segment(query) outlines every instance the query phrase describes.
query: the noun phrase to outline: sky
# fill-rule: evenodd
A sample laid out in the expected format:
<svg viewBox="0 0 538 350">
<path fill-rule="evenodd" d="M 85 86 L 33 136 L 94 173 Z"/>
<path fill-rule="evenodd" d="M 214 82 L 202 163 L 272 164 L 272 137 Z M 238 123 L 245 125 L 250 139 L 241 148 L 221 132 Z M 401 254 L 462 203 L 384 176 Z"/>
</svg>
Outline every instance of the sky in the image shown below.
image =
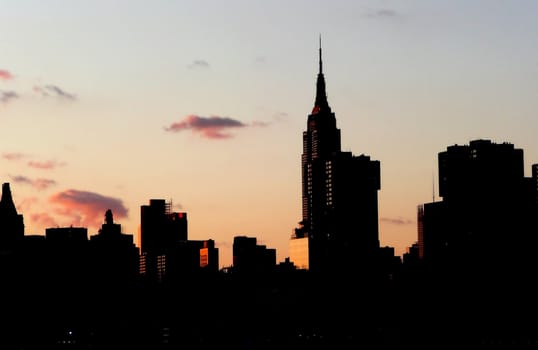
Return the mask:
<svg viewBox="0 0 538 350">
<path fill-rule="evenodd" d="M 18 212 L 24 216 L 25 234 L 44 234 L 46 227 L 86 226 L 90 236 L 97 233 L 109 208 L 125 234 L 133 234 L 137 243 L 141 206 L 156 198 L 171 202 L 175 211 L 187 213 L 190 240 L 213 239 L 220 253 L 220 267 L 231 266 L 233 237 L 241 235 L 257 237 L 257 243 L 277 251 L 277 263 L 289 256 L 289 238 L 301 219 L 301 171 L 302 135 L 315 98 L 319 40 L 321 34 L 327 96 L 342 136 L 342 150 L 381 161 L 381 188 L 378 193 L 380 243 L 401 255 L 417 240 L 417 205 L 440 199 L 437 190 L 437 154 L 453 144 L 464 145 L 475 139 L 488 139 L 496 143 L 508 142 L 524 151 L 525 175 L 529 177 L 532 164 L 538 163 L 538 1 L 467 0 L 463 1 L 375 0 L 175 1 L 103 0 L 0 0 L 0 182 L 9 183 Z"/>
</svg>

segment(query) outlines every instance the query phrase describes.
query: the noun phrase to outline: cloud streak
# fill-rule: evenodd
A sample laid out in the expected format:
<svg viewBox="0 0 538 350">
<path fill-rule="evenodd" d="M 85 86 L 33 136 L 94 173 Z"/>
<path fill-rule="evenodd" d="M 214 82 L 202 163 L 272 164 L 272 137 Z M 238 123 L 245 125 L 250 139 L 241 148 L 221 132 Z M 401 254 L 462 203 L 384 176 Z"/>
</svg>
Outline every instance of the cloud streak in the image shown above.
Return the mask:
<svg viewBox="0 0 538 350">
<path fill-rule="evenodd" d="M 49 202 L 54 205 L 54 212 L 59 215 L 64 217 L 69 221 L 69 225 L 98 228 L 103 222 L 104 215 L 107 209 L 111 209 L 115 218 L 126 218 L 128 215 L 128 210 L 124 205 L 121 199 L 105 196 L 94 192 L 84 191 L 74 189 L 70 189 L 65 191 L 59 192 L 53 195 L 49 198 Z"/>
<path fill-rule="evenodd" d="M 10 102 L 15 99 L 19 98 L 19 95 L 14 91 L 1 91 L 0 89 L 0 102 L 6 104 Z"/>
<path fill-rule="evenodd" d="M 26 157 L 26 155 L 22 153 L 14 152 L 10 152 L 6 153 L 3 153 L 1 157 L 7 160 L 12 161 L 17 161 Z"/>
<path fill-rule="evenodd" d="M 5 80 L 3 81 L 12 80 L 14 78 L 12 74 L 8 71 L 3 69 L 0 69 L 0 80 Z"/>
<path fill-rule="evenodd" d="M 16 176 L 11 176 L 11 178 L 14 183 L 30 185 L 38 190 L 44 190 L 52 186 L 56 185 L 56 181 L 51 179 L 39 178 L 35 179 L 31 179 L 25 176 L 18 175 Z"/>
<path fill-rule="evenodd" d="M 398 225 L 409 225 L 414 224 L 414 221 L 407 219 L 405 219 L 400 217 L 396 218 L 392 218 L 384 217 L 379 220 L 381 221 L 389 224 Z"/>
<path fill-rule="evenodd" d="M 42 161 L 36 160 L 30 160 L 25 164 L 29 167 L 37 169 L 41 169 L 45 170 L 54 169 L 58 167 L 66 165 L 66 162 L 61 162 L 54 160 L 46 160 Z M 32 156 L 27 154 L 16 152 L 8 152 L 1 154 L 1 158 L 11 161 L 16 162 L 25 159 L 32 158 Z"/>
<path fill-rule="evenodd" d="M 364 17 L 372 19 L 377 19 L 394 18 L 398 16 L 397 12 L 391 9 L 379 9 L 375 10 L 370 10 L 365 13 Z"/>
<path fill-rule="evenodd" d="M 77 99 L 77 96 L 71 93 L 69 93 L 59 87 L 55 85 L 49 85 L 39 86 L 35 85 L 33 89 L 34 91 L 44 97 L 55 97 L 60 99 L 73 101 Z"/>
<path fill-rule="evenodd" d="M 188 66 L 189 69 L 208 69 L 210 66 L 208 62 L 204 60 L 198 59 L 196 60 L 195 60 L 191 63 Z"/>
<path fill-rule="evenodd" d="M 224 139 L 232 137 L 232 136 L 227 130 L 247 127 L 247 125 L 240 121 L 227 117 L 214 116 L 206 117 L 195 115 L 189 115 L 182 120 L 178 122 L 176 122 L 165 128 L 166 131 L 175 133 L 187 130 L 189 130 L 196 134 L 198 134 L 202 137 L 212 139 Z"/>
<path fill-rule="evenodd" d="M 58 162 L 54 160 L 48 160 L 46 161 L 28 161 L 27 164 L 30 167 L 34 168 L 47 170 L 52 169 L 54 169 L 60 166 L 64 166 L 66 164 L 62 162 Z"/>
</svg>

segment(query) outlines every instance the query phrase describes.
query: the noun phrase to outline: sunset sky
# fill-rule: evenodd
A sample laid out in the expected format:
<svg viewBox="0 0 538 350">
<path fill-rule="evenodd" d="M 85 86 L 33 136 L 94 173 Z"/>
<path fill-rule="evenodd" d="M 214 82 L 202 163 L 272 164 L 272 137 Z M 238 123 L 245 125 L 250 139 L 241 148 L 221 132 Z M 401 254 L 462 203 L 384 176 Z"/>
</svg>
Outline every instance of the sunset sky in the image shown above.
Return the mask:
<svg viewBox="0 0 538 350">
<path fill-rule="evenodd" d="M 342 149 L 380 161 L 379 219 L 381 244 L 393 247 L 399 256 L 417 239 L 416 206 L 439 199 L 437 192 L 437 154 L 453 144 L 466 144 L 479 137 L 498 143 L 509 142 L 524 150 L 525 174 L 529 177 L 531 164 L 538 163 L 538 1 L 422 1 L 412 0 L 250 1 L 17 0 L 0 0 L 0 182 L 9 182 L 18 211 L 24 215 L 25 234 L 43 234 L 48 226 L 86 226 L 90 235 L 96 234 L 109 207 L 125 233 L 137 235 L 141 207 L 155 197 L 173 202 L 174 211 L 188 212 L 189 240 L 213 239 L 220 251 L 220 266 L 230 266 L 233 237 L 239 235 L 256 236 L 258 243 L 277 250 L 278 263 L 288 256 L 289 237 L 301 218 L 301 172 L 302 134 L 314 102 L 318 60 L 318 39 L 321 34 L 328 100 L 342 134 Z"/>
</svg>

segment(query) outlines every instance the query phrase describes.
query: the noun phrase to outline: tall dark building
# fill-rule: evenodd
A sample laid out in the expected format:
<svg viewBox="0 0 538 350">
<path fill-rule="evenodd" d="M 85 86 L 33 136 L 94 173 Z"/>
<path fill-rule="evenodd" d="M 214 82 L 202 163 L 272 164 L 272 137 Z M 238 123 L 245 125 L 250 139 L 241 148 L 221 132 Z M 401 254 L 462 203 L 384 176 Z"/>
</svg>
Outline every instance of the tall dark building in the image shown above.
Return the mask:
<svg viewBox="0 0 538 350">
<path fill-rule="evenodd" d="M 14 204 L 9 183 L 3 183 L 2 188 L 2 193 L 0 201 L 0 251 L 9 251 L 13 249 L 17 243 L 20 243 L 24 237 L 24 229 L 23 214 L 18 214 Z"/>
<path fill-rule="evenodd" d="M 11 302 L 10 293 L 12 297 L 20 295 L 23 290 L 22 283 L 24 280 L 19 273 L 25 272 L 28 265 L 21 258 L 21 249 L 24 243 L 24 229 L 23 216 L 18 214 L 13 201 L 9 183 L 2 184 L 2 193 L 0 201 L 0 283 L 2 286 L 2 296 L 0 298 L 5 306 Z"/>
<path fill-rule="evenodd" d="M 164 199 L 150 199 L 150 205 L 141 205 L 141 225 L 140 229 L 141 245 L 141 273 L 151 280 L 156 281 L 164 281 L 170 267 L 171 255 L 175 248 L 178 242 L 182 242 L 187 241 L 188 237 L 187 214 L 183 212 L 173 212 L 171 209 L 171 203 L 166 203 Z"/>
<path fill-rule="evenodd" d="M 143 253 L 145 252 L 158 255 L 162 253 L 175 242 L 180 241 L 184 241 L 188 239 L 187 224 L 187 214 L 183 212 L 173 212 L 171 208 L 171 203 L 167 203 L 164 199 L 151 199 L 149 205 L 141 205 L 141 249 Z"/>
<path fill-rule="evenodd" d="M 303 241 L 301 250 L 308 254 L 308 270 L 328 270 L 359 267 L 376 254 L 379 247 L 378 220 L 378 205 L 377 192 L 380 188 L 380 163 L 365 155 L 355 156 L 350 152 L 342 152 L 340 131 L 337 127 L 335 115 L 330 108 L 327 98 L 323 72 L 321 42 L 319 52 L 319 72 L 317 77 L 316 94 L 314 106 L 307 120 L 307 130 L 303 132 L 303 151 L 301 160 L 302 172 L 302 216 L 301 227 L 295 230 L 292 240 L 298 239 Z M 289 247 L 298 246 L 295 241 Z"/>
<path fill-rule="evenodd" d="M 438 154 L 439 170 L 439 192 L 443 202 L 428 203 L 419 208 L 421 216 L 422 236 L 419 240 L 422 245 L 422 256 L 427 263 L 470 275 L 499 279 L 528 271 L 537 265 L 534 261 L 535 249 L 538 239 L 538 208 L 536 200 L 536 166 L 532 167 L 532 177 L 528 178 L 524 176 L 523 151 L 506 142 L 498 144 L 488 140 L 472 140 L 468 145 L 453 145 Z"/>
</svg>

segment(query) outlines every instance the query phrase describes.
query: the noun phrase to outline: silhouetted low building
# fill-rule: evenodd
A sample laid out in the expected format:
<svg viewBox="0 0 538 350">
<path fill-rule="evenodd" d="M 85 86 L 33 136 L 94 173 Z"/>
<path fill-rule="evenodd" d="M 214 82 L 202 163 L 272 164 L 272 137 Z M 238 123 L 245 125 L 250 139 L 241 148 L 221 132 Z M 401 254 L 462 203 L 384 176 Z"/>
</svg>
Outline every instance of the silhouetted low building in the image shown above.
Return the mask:
<svg viewBox="0 0 538 350">
<path fill-rule="evenodd" d="M 233 272 L 244 275 L 261 275 L 273 272 L 276 265 L 276 249 L 267 248 L 265 245 L 258 245 L 256 237 L 240 236 L 235 236 L 233 244 Z"/>
<path fill-rule="evenodd" d="M 47 251 L 47 259 L 49 263 L 49 277 L 52 282 L 51 287 L 58 290 L 69 291 L 71 295 L 84 290 L 88 286 L 89 282 L 91 263 L 88 240 L 87 227 L 64 227 L 46 228 L 45 232 Z"/>
<path fill-rule="evenodd" d="M 122 234 L 122 229 L 120 224 L 114 223 L 112 211 L 110 209 L 105 212 L 105 221 L 97 234 L 90 237 L 90 249 L 92 265 L 92 274 L 94 283 L 104 286 L 108 288 L 116 286 L 122 288 L 132 286 L 137 280 L 139 276 L 139 251 L 133 242 L 133 234 Z"/>
</svg>

